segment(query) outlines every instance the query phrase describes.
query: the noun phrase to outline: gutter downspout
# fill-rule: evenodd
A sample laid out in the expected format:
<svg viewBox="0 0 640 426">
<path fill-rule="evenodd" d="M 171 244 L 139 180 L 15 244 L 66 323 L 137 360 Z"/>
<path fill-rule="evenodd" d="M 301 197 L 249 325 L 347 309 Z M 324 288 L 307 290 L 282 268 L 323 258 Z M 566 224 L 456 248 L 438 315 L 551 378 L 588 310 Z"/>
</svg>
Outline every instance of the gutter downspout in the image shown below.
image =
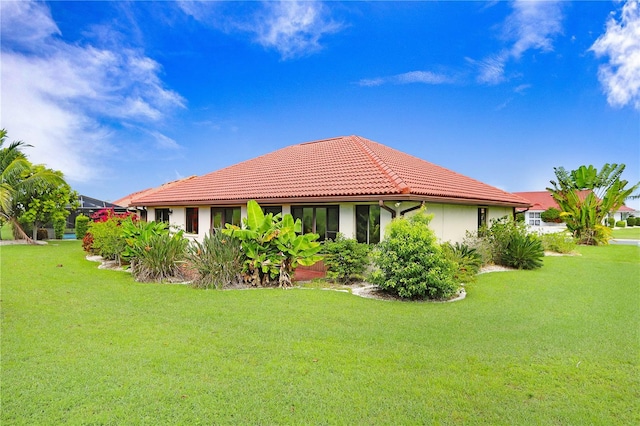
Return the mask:
<svg viewBox="0 0 640 426">
<path fill-rule="evenodd" d="M 395 210 L 385 205 L 383 200 L 379 200 L 379 206 L 383 209 L 391 214 L 392 219 L 394 219 L 395 218 L 397 214 Z"/>
</svg>

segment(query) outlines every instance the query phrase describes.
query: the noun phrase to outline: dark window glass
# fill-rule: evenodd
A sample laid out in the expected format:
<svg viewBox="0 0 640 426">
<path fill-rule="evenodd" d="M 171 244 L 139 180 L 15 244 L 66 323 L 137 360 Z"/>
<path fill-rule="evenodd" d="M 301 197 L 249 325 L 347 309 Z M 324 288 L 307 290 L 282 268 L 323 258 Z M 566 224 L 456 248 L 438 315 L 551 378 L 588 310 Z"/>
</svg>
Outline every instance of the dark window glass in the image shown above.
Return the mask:
<svg viewBox="0 0 640 426">
<path fill-rule="evenodd" d="M 478 227 L 479 231 L 482 228 L 486 227 L 487 223 L 487 208 L 483 207 L 479 208 L 478 209 Z"/>
<path fill-rule="evenodd" d="M 327 225 L 326 238 L 328 239 L 335 240 L 339 231 L 339 206 L 332 206 L 327 208 Z"/>
<path fill-rule="evenodd" d="M 155 209 L 155 221 L 158 222 L 164 222 L 169 223 L 169 209 L 167 208 L 162 208 L 158 209 Z"/>
<path fill-rule="evenodd" d="M 225 224 L 229 223 L 233 225 L 240 226 L 241 222 L 241 211 L 240 207 L 230 207 L 228 208 L 212 208 L 211 213 L 212 229 L 220 229 L 225 228 Z"/>
<path fill-rule="evenodd" d="M 282 206 L 267 206 L 262 208 L 265 215 L 270 213 L 274 215 L 274 216 L 282 213 Z"/>
<path fill-rule="evenodd" d="M 361 243 L 375 244 L 380 242 L 380 207 L 373 205 L 360 205 L 356 207 L 356 240 Z"/>
<path fill-rule="evenodd" d="M 186 222 L 185 231 L 188 233 L 198 234 L 198 208 L 186 208 Z"/>
<path fill-rule="evenodd" d="M 300 219 L 303 225 L 302 229 L 303 233 L 318 233 L 320 242 L 326 239 L 335 239 L 339 230 L 339 206 L 304 206 L 302 207 L 292 207 L 291 212 L 295 220 Z"/>
</svg>

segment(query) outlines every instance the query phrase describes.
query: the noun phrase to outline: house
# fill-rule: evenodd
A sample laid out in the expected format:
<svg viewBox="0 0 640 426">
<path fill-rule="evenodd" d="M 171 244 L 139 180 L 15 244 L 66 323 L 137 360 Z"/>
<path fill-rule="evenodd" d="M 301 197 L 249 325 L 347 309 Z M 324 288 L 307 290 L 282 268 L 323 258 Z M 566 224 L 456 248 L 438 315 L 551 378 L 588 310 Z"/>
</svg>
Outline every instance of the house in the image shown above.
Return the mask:
<svg viewBox="0 0 640 426">
<path fill-rule="evenodd" d="M 113 203 L 101 200 L 84 195 L 79 195 L 78 199 L 79 205 L 77 209 L 72 209 L 68 207 L 70 213 L 66 220 L 66 229 L 75 229 L 75 218 L 81 214 L 90 217 L 100 210 L 109 208 L 114 210 L 115 212 L 122 213 L 126 212 L 126 208 L 117 202 Z"/>
<path fill-rule="evenodd" d="M 527 209 L 520 209 L 519 211 L 525 214 L 525 223 L 529 225 L 533 229 L 545 232 L 549 231 L 552 232 L 565 228 L 564 223 L 552 223 L 544 222 L 541 217 L 541 213 L 551 208 L 561 209 L 549 191 L 534 191 L 532 192 L 515 192 L 513 193 L 529 201 L 532 206 Z M 625 219 L 631 215 L 636 216 L 638 212 L 624 205 L 617 211 L 608 215 L 614 217 L 616 221 Z M 590 192 L 588 191 L 580 191 L 578 195 L 582 200 Z"/>
<path fill-rule="evenodd" d="M 339 233 L 365 243 L 379 242 L 392 218 L 415 211 L 423 205 L 435 216 L 430 225 L 441 241 L 463 241 L 466 231 L 474 231 L 492 219 L 515 215 L 515 208 L 527 208 L 531 204 L 525 199 L 381 144 L 358 136 L 345 136 L 297 144 L 200 176 L 193 177 L 131 196 L 126 206 L 146 210 L 148 220 L 166 221 L 183 229 L 189 237 L 201 239 L 214 228 L 223 227 L 225 223 L 240 224 L 242 217 L 246 217 L 246 202 L 254 198 L 267 212 L 291 214 L 303 221 L 303 232 L 317 232 L 322 240 L 335 237 Z"/>
<path fill-rule="evenodd" d="M 150 188 L 143 190 L 135 192 L 117 200 L 113 203 L 122 206 L 126 206 L 130 212 L 136 212 L 139 218 L 144 221 L 147 221 L 147 211 L 145 208 L 137 209 L 136 206 L 132 205 L 131 202 L 134 198 L 140 197 L 151 194 L 164 189 L 169 188 L 179 183 L 197 177 L 195 176 L 189 176 L 189 177 L 176 180 L 165 183 L 158 187 Z M 167 220 L 168 222 L 168 217 L 160 220 Z"/>
</svg>

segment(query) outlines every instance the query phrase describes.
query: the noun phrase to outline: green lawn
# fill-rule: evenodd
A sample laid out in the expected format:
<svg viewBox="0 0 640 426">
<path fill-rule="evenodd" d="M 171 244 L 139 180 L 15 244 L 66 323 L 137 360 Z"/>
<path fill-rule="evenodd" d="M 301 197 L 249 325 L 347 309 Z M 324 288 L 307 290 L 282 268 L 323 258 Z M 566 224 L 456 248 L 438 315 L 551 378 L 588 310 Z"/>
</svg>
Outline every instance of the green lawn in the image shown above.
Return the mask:
<svg viewBox="0 0 640 426">
<path fill-rule="evenodd" d="M 86 261 L 79 241 L 62 241 L 43 246 L 0 246 L 2 295 L 1 424 L 189 424 L 460 424 L 621 425 L 640 424 L 640 248 L 633 246 L 578 247 L 582 257 L 547 257 L 541 270 L 483 274 L 469 287 L 467 299 L 453 303 L 410 303 L 364 299 L 342 292 L 313 289 L 211 291 L 195 290 L 186 286 L 134 283 L 128 273 L 97 269 L 97 264 Z"/>
<path fill-rule="evenodd" d="M 612 234 L 613 238 L 620 239 L 635 239 L 640 240 L 640 227 L 630 227 L 628 228 L 618 228 L 612 230 Z"/>
<path fill-rule="evenodd" d="M 0 228 L 0 239 L 5 240 L 12 240 L 14 239 L 13 234 L 12 227 L 10 224 L 6 223 L 1 226 Z"/>
</svg>

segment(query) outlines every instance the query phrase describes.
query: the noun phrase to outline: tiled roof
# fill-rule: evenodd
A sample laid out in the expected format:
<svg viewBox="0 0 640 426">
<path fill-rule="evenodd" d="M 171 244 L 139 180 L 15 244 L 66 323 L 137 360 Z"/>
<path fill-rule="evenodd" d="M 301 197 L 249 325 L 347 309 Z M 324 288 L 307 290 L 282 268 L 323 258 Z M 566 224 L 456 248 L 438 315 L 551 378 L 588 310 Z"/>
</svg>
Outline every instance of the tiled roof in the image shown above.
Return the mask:
<svg viewBox="0 0 640 426">
<path fill-rule="evenodd" d="M 158 187 L 144 189 L 130 194 L 115 201 L 114 204 L 125 207 L 130 207 L 136 205 L 131 203 L 133 199 L 152 194 L 161 190 L 168 188 L 177 184 L 184 181 L 189 180 L 196 177 L 195 175 L 189 177 L 176 180 L 165 183 Z"/>
<path fill-rule="evenodd" d="M 400 200 L 409 198 L 416 199 L 481 203 L 524 207 L 529 205 L 528 201 L 520 197 L 370 140 L 357 136 L 346 136 L 293 145 L 259 157 L 239 163 L 217 171 L 134 197 L 130 204 L 141 206 L 215 204 L 241 202 L 251 199 L 275 201 L 324 199 L 347 200 L 351 197 L 361 198 L 366 197 Z"/>
<path fill-rule="evenodd" d="M 558 209 L 559 206 L 548 191 L 535 191 L 531 192 L 515 192 L 513 193 L 529 201 L 533 205 L 528 209 L 533 210 L 541 210 L 543 211 L 553 207 L 554 208 Z"/>
</svg>

